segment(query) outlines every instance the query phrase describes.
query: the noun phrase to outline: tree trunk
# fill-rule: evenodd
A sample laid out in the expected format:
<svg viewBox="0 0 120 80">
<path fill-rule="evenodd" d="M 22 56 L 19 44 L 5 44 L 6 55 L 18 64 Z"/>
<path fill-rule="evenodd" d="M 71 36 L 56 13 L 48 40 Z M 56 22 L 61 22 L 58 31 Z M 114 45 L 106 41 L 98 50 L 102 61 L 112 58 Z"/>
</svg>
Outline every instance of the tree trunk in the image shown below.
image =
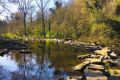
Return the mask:
<svg viewBox="0 0 120 80">
<path fill-rule="evenodd" d="M 33 25 L 33 17 L 31 12 L 30 19 L 30 26 L 32 29 Z"/>
<path fill-rule="evenodd" d="M 51 32 L 50 34 L 51 28 L 51 20 L 49 18 L 49 39 L 51 36 Z"/>
<path fill-rule="evenodd" d="M 44 12 L 42 12 L 42 22 L 43 34 L 45 38 L 46 36 L 45 27 L 45 23 Z"/>
<path fill-rule="evenodd" d="M 24 20 L 23 18 L 24 28 L 24 35 L 27 36 L 27 30 L 26 19 L 26 13 L 24 13 L 24 18 L 23 16 Z"/>
</svg>

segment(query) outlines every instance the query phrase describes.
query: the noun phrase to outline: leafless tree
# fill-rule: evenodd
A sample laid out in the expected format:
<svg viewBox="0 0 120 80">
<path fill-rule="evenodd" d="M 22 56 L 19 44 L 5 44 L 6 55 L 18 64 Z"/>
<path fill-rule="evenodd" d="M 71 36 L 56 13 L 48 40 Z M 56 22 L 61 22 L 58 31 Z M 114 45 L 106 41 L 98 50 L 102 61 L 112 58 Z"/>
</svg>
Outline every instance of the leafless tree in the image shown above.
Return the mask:
<svg viewBox="0 0 120 80">
<path fill-rule="evenodd" d="M 7 6 L 4 0 L 0 0 L 0 14 L 1 14 L 7 9 L 6 6 Z"/>
<path fill-rule="evenodd" d="M 48 8 L 48 4 L 49 4 L 51 0 L 36 0 L 36 3 L 40 11 L 40 19 L 41 17 L 43 31 L 44 37 L 46 36 L 45 25 L 46 27 L 45 20 L 46 16 L 46 12 Z"/>
<path fill-rule="evenodd" d="M 15 4 L 18 8 L 18 10 L 21 14 L 23 18 L 24 31 L 24 35 L 27 36 L 27 15 L 30 13 L 31 9 L 35 8 L 34 7 L 33 0 L 12 0 L 11 2 Z"/>
</svg>

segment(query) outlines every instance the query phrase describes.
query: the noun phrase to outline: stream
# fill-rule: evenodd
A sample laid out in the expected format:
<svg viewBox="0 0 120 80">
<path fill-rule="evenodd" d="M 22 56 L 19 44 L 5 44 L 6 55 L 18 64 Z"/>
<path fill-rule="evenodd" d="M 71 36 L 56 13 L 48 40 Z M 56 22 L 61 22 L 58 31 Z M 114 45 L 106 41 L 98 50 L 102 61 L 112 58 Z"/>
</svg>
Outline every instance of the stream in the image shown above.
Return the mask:
<svg viewBox="0 0 120 80">
<path fill-rule="evenodd" d="M 33 41 L 28 43 L 29 47 L 29 49 L 33 52 L 31 53 L 20 53 L 19 51 L 15 50 L 10 50 L 10 52 L 9 53 L 2 56 L 0 56 L 0 80 L 59 80 L 60 78 L 65 79 L 69 76 L 80 76 L 81 74 L 72 70 L 72 67 L 75 65 L 80 63 L 81 62 L 78 58 L 77 60 L 77 55 L 91 53 L 86 50 L 86 49 L 82 47 L 78 47 L 67 45 L 62 44 L 55 42 L 45 41 L 47 42 L 41 41 Z"/>
</svg>

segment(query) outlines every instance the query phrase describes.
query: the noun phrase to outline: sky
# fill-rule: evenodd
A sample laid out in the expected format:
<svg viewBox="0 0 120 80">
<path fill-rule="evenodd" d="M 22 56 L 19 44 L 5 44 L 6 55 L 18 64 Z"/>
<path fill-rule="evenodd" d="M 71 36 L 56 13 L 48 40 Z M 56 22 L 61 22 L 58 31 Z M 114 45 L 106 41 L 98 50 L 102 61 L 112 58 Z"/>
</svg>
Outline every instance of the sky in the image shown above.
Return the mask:
<svg viewBox="0 0 120 80">
<path fill-rule="evenodd" d="M 17 11 L 17 7 L 14 5 L 11 4 L 7 5 L 7 6 L 10 11 L 4 11 L 4 12 L 0 14 L 0 19 L 3 20 L 7 17 L 5 16 L 9 16 L 11 12 L 12 13 L 13 13 Z M 0 11 L 2 9 L 0 6 Z"/>
<path fill-rule="evenodd" d="M 10 13 L 14 13 L 17 12 L 17 7 L 15 5 L 11 4 L 8 5 L 9 8 L 7 8 L 11 11 L 6 11 L 1 14 L 0 13 L 0 18 L 1 20 L 5 20 L 6 18 L 6 16 L 10 16 Z M 54 2 L 56 0 L 51 0 L 49 4 L 49 8 L 54 8 L 55 7 Z M 61 0 L 64 1 L 65 3 L 69 1 L 67 0 Z M 0 11 L 2 9 L 0 6 Z M 60 0 L 58 0 L 58 1 L 59 1 Z"/>
</svg>

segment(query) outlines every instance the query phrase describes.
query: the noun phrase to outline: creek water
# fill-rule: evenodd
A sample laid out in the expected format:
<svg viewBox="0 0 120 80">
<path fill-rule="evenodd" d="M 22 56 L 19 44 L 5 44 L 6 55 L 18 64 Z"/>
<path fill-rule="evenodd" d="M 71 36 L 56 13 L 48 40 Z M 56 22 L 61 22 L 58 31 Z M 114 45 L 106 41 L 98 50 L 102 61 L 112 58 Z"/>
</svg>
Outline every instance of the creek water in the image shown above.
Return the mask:
<svg viewBox="0 0 120 80">
<path fill-rule="evenodd" d="M 78 73 L 72 71 L 72 67 L 77 64 L 81 62 L 81 61 L 77 59 L 77 55 L 80 55 L 90 53 L 86 51 L 85 48 L 81 47 L 77 47 L 68 45 L 61 44 L 56 42 L 49 42 L 51 41 L 44 42 L 40 41 L 42 42 L 34 41 L 36 42 L 29 42 L 29 47 L 33 53 L 28 54 L 24 54 L 18 52 L 20 51 L 10 51 L 9 54 L 3 55 L 5 56 L 0 56 L 0 80 L 57 80 L 62 77 L 62 78 L 66 79 L 68 77 L 66 76 L 75 75 L 80 75 L 79 71 Z"/>
</svg>

